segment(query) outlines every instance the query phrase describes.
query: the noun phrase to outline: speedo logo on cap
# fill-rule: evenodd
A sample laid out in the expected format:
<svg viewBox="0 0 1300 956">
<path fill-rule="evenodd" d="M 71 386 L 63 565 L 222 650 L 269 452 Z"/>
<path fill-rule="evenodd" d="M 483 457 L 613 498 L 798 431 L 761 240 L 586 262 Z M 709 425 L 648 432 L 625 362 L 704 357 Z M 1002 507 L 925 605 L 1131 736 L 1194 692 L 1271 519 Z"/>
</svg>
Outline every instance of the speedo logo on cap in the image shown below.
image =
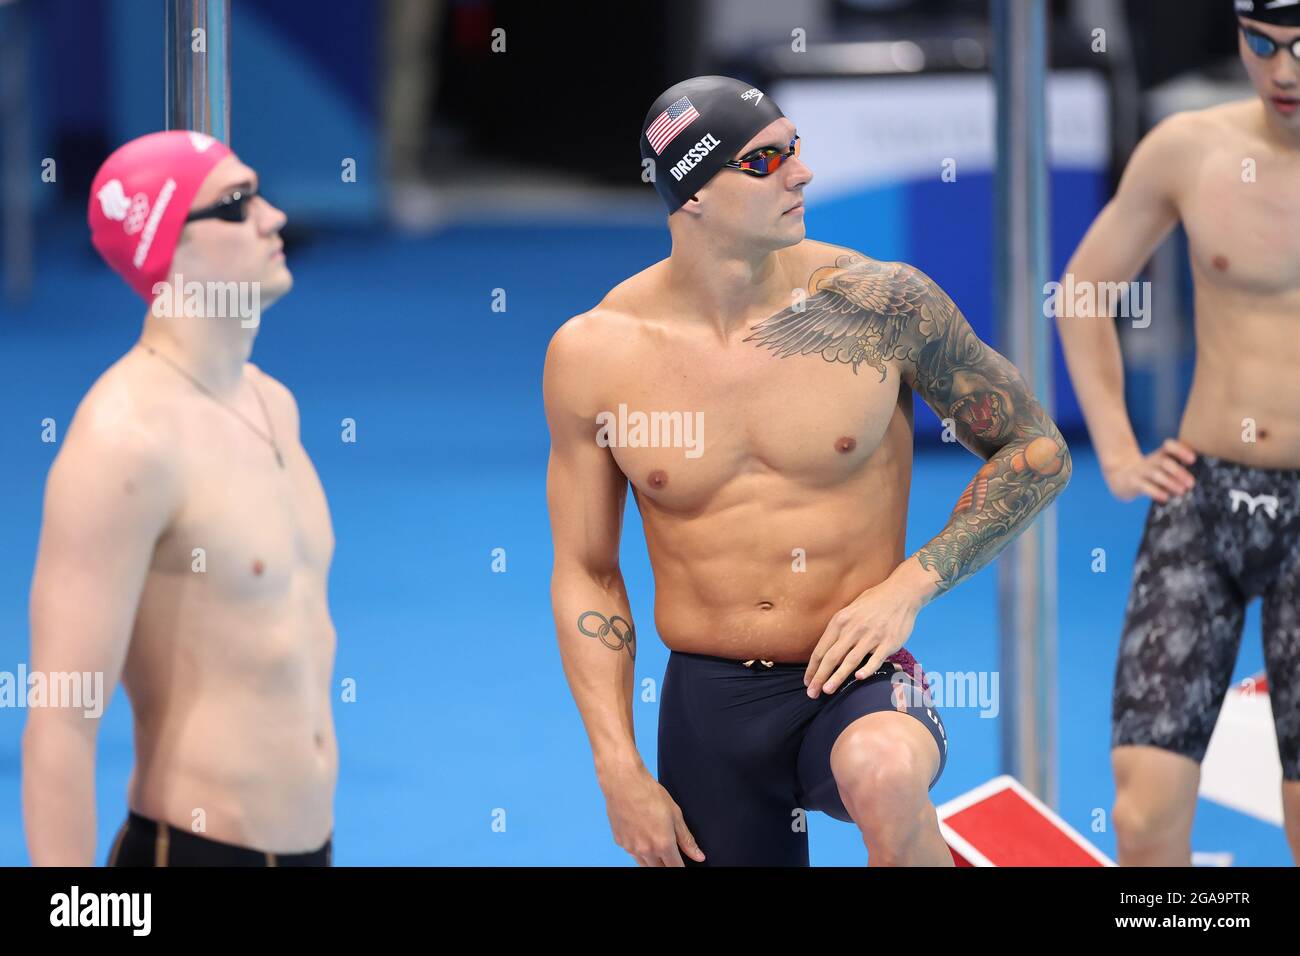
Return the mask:
<svg viewBox="0 0 1300 956">
<path fill-rule="evenodd" d="M 741 94 L 741 99 L 747 101 L 753 99 L 756 106 L 758 102 L 760 102 L 764 95 L 762 91 L 756 88 L 750 88 L 750 89 Z"/>
<path fill-rule="evenodd" d="M 669 169 L 675 180 L 679 181 L 717 147 L 722 144 L 711 133 L 705 135 L 684 154 L 682 158 Z"/>
</svg>

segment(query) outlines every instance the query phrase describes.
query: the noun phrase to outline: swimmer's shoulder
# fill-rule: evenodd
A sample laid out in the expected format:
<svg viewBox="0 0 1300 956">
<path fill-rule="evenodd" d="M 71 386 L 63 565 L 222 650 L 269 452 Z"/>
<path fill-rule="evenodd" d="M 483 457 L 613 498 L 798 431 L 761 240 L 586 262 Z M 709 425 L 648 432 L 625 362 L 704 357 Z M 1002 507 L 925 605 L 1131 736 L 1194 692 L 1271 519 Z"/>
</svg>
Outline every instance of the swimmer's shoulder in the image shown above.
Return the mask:
<svg viewBox="0 0 1300 956">
<path fill-rule="evenodd" d="M 178 449 L 183 438 L 180 417 L 173 403 L 166 399 L 154 380 L 152 371 L 143 359 L 149 357 L 139 349 L 133 349 L 103 372 L 81 399 L 61 439 L 54 467 L 74 467 L 87 482 L 104 475 L 125 472 L 136 478 L 173 478 L 179 466 Z"/>
<path fill-rule="evenodd" d="M 635 318 L 602 305 L 597 306 L 569 319 L 554 332 L 547 349 L 543 371 L 543 389 L 544 401 L 549 410 L 564 408 L 574 412 L 599 405 L 612 369 L 619 366 L 618 358 L 628 348 L 626 330 L 634 328 Z"/>
<path fill-rule="evenodd" d="M 563 408 L 585 415 L 592 409 L 602 408 L 615 377 L 636 363 L 638 349 L 648 322 L 647 315 L 655 315 L 654 300 L 663 263 L 658 263 L 616 285 L 592 308 L 569 318 L 553 334 L 546 353 L 543 374 L 544 402 L 551 411 Z"/>
<path fill-rule="evenodd" d="M 1254 139 L 1258 136 L 1262 115 L 1262 105 L 1257 97 L 1226 102 L 1202 109 L 1175 114 L 1171 119 L 1180 118 L 1185 131 L 1203 138 L 1215 134 Z M 1218 140 L 1211 140 L 1211 145 L 1226 145 Z"/>
<path fill-rule="evenodd" d="M 1157 123 L 1142 141 L 1158 143 L 1169 152 L 1181 150 L 1192 160 L 1222 150 L 1235 153 L 1261 142 L 1263 109 L 1258 97 L 1222 103 L 1203 108 L 1174 113 Z"/>
<path fill-rule="evenodd" d="M 932 280 L 910 263 L 880 260 L 852 248 L 810 239 L 806 239 L 791 250 L 796 257 L 792 263 L 792 273 L 802 281 L 806 273 L 805 288 L 812 292 L 819 290 L 838 277 L 853 279 L 866 279 L 887 284 L 894 281 L 901 283 L 921 282 L 932 285 Z"/>
<path fill-rule="evenodd" d="M 1200 167 L 1210 155 L 1222 148 L 1239 148 L 1247 137 L 1250 101 L 1239 101 L 1204 108 L 1173 113 L 1161 120 L 1145 134 L 1135 149 L 1127 164 L 1126 175 L 1150 187 L 1161 186 L 1173 188 L 1183 185 L 1182 176 Z"/>
<path fill-rule="evenodd" d="M 98 377 L 79 402 L 68 430 L 68 439 L 83 431 L 125 438 L 134 434 L 136 441 L 164 443 L 174 438 L 177 419 L 175 405 L 158 385 L 161 376 L 152 364 L 153 360 L 139 347 L 130 350 L 111 365 Z"/>
<path fill-rule="evenodd" d="M 872 268 L 880 262 L 855 249 L 810 238 L 806 238 L 788 251 L 791 258 L 792 271 L 799 277 L 806 271 L 809 276 L 826 274 L 826 270 L 838 271 L 852 269 Z"/>
<path fill-rule="evenodd" d="M 569 319 L 554 333 L 548 353 L 548 364 L 553 353 L 558 357 L 605 356 L 631 346 L 636 332 L 644 327 L 648 316 L 653 315 L 666 260 L 657 263 L 621 282 L 612 289 L 592 308 Z"/>
<path fill-rule="evenodd" d="M 628 331 L 627 326 L 657 318 L 666 295 L 668 259 L 663 259 L 634 274 L 613 287 L 589 314 L 594 316 L 596 322 L 613 334 Z"/>
</svg>

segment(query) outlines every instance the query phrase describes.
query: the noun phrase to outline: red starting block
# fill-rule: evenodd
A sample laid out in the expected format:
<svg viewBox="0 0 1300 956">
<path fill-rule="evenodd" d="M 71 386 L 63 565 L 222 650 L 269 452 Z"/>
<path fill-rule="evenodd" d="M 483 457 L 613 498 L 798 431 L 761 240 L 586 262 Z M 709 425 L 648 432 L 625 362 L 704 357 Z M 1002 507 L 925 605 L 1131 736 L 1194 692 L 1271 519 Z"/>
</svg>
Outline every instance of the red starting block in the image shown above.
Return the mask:
<svg viewBox="0 0 1300 956">
<path fill-rule="evenodd" d="M 1116 866 L 1113 862 L 1011 776 L 1003 774 L 937 807 L 939 824 L 957 866 L 976 867 L 1038 866 L 1045 867 Z"/>
</svg>

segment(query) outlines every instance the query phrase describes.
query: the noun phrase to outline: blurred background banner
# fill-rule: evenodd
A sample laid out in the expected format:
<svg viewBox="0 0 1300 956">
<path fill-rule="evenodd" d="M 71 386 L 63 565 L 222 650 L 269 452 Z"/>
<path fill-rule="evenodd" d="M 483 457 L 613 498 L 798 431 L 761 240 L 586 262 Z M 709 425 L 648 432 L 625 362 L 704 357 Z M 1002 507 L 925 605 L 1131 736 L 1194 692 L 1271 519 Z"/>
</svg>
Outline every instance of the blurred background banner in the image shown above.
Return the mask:
<svg viewBox="0 0 1300 956">
<path fill-rule="evenodd" d="M 808 192 L 809 215 L 819 238 L 917 264 L 947 287 L 984 338 L 992 336 L 992 183 L 994 127 L 987 10 L 985 0 L 675 0 L 630 6 L 590 2 L 541 4 L 517 0 L 393 0 L 323 6 L 300 0 L 232 0 L 232 146 L 257 167 L 296 231 L 362 227 L 426 232 L 469 221 L 580 218 L 652 223 L 659 211 L 641 180 L 635 141 L 646 107 L 661 90 L 685 76 L 708 71 L 740 75 L 762 85 L 798 124 L 816 180 Z M 32 218 L 79 212 L 95 167 L 113 147 L 163 124 L 161 0 L 9 0 L 0 6 L 3 31 L 7 189 L 3 191 L 9 303 L 31 286 L 37 247 Z M 1108 194 L 1140 133 L 1168 112 L 1235 96 L 1234 45 L 1229 6 L 1216 0 L 1054 0 L 1050 57 L 1051 265 L 1057 273 Z M 1127 351 L 1135 423 L 1144 439 L 1169 432 L 1190 372 L 1184 317 L 1166 295 L 1167 329 Z M 1083 424 L 1057 348 L 1055 410 L 1068 435 Z M 1154 267 L 1181 289 L 1177 257 L 1158 256 Z M 43 184 L 34 175 L 44 158 L 57 158 L 57 182 Z M 921 440 L 935 432 L 929 409 L 919 409 Z"/>
</svg>

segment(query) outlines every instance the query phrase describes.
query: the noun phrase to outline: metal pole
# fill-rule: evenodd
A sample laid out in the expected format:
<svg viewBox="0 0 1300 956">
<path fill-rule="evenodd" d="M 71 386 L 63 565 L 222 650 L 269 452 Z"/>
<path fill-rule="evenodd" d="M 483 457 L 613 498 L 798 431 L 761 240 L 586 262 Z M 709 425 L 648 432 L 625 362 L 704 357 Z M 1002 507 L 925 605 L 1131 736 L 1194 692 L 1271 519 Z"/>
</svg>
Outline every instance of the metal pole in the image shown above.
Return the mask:
<svg viewBox="0 0 1300 956">
<path fill-rule="evenodd" d="M 998 148 L 997 179 L 997 261 L 999 349 L 1018 367 L 1050 416 L 1053 412 L 1050 339 L 1042 310 L 1048 270 L 1048 239 L 1045 88 L 1046 82 L 1046 0 L 992 0 Z M 1012 694 L 1011 706 L 1003 708 L 1002 770 L 1014 776 L 1051 806 L 1058 804 L 1056 683 L 1057 615 L 1055 509 L 1048 508 L 1012 545 L 998 565 L 1002 686 Z"/>
<path fill-rule="evenodd" d="M 230 77 L 229 48 L 230 0 L 165 0 L 165 108 L 167 129 L 186 129 L 206 133 L 230 145 Z"/>
<path fill-rule="evenodd" d="M 26 52 L 29 36 L 24 3 L 0 1 L 0 126 L 4 131 L 0 148 L 0 177 L 3 181 L 4 237 L 4 277 L 5 297 L 14 306 L 28 298 L 34 283 L 34 239 L 32 183 L 40 181 L 40 170 L 34 166 L 30 143 L 30 99 L 27 83 L 28 62 Z"/>
</svg>

